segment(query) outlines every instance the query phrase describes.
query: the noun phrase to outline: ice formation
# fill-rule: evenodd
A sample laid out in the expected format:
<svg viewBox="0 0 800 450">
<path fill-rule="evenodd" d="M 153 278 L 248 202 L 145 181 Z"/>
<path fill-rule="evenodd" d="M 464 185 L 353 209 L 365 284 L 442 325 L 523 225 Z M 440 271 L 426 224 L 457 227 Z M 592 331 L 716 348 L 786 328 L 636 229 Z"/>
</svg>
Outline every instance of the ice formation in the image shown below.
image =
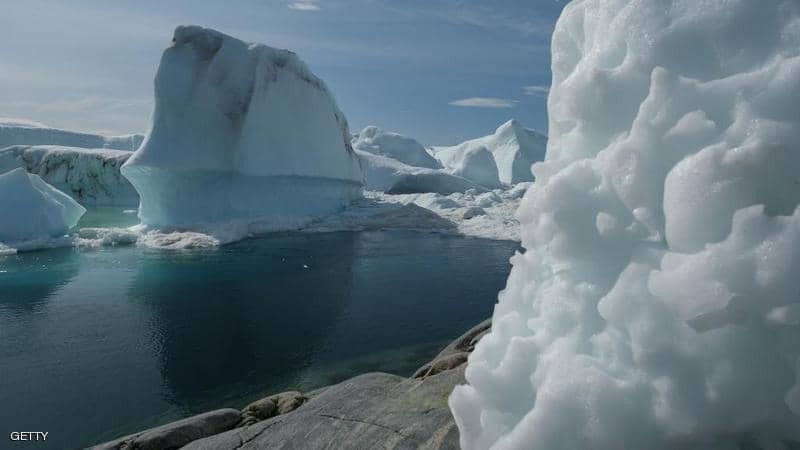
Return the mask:
<svg viewBox="0 0 800 450">
<path fill-rule="evenodd" d="M 464 192 L 470 189 L 483 189 L 477 184 L 464 178 L 450 174 L 441 169 L 433 169 L 411 166 L 389 157 L 370 153 L 365 151 L 355 150 L 360 162 L 364 175 L 365 187 L 369 190 L 401 194 L 412 193 L 433 192 L 445 195 L 457 192 Z"/>
<path fill-rule="evenodd" d="M 150 130 L 144 143 L 121 169 L 140 194 L 139 216 L 144 224 L 159 227 L 194 227 L 231 222 L 257 222 L 269 229 L 294 228 L 316 217 L 336 211 L 361 195 L 362 176 L 357 158 L 352 150 L 347 122 L 324 83 L 314 75 L 294 53 L 258 44 L 249 44 L 212 30 L 190 26 L 176 28 L 172 46 L 164 51 L 155 81 L 155 109 Z"/>
<path fill-rule="evenodd" d="M 0 173 L 20 166 L 30 173 L 36 174 L 49 184 L 70 195 L 83 205 L 137 206 L 139 202 L 138 196 L 132 185 L 120 174 L 120 168 L 133 153 L 126 151 L 102 149 L 90 149 L 55 146 L 25 146 L 17 145 L 0 150 Z"/>
<path fill-rule="evenodd" d="M 426 150 L 420 143 L 413 139 L 393 132 L 387 132 L 375 126 L 367 126 L 359 133 L 352 143 L 354 149 L 391 158 L 411 166 L 437 169 L 442 167 L 440 163 L 426 151 Z"/>
<path fill-rule="evenodd" d="M 474 152 L 476 148 L 484 147 L 490 151 L 494 158 L 500 181 L 507 184 L 522 182 L 533 181 L 531 167 L 534 163 L 544 159 L 547 142 L 547 138 L 533 130 L 525 128 L 517 120 L 513 119 L 501 125 L 492 135 L 471 140 L 454 147 L 433 147 L 434 155 L 448 168 L 455 168 L 454 164 L 464 159 L 463 154 Z"/>
<path fill-rule="evenodd" d="M 537 183 L 527 192 L 519 211 L 525 253 L 514 256 L 512 273 L 494 311 L 492 333 L 480 341 L 468 362 L 467 385 L 457 388 L 449 399 L 465 449 L 773 449 L 796 448 L 800 435 L 800 225 L 798 174 L 800 170 L 800 3 L 793 0 L 577 0 L 565 7 L 552 40 L 553 83 L 549 99 L 550 142 L 546 161 L 533 167 Z"/>
<path fill-rule="evenodd" d="M 496 188 L 501 186 L 498 170 L 493 154 L 484 146 L 476 145 L 478 146 L 464 146 L 452 147 L 443 149 L 436 154 L 437 158 L 447 167 L 449 172 L 457 176 L 463 177 L 483 186 L 491 188 Z"/>
<path fill-rule="evenodd" d="M 28 174 L 22 167 L 0 174 L 0 235 L 0 247 L 6 249 L 35 240 L 45 240 L 64 236 L 70 228 L 74 227 L 85 212 L 84 208 L 67 195 L 49 185 L 36 175 Z"/>
<path fill-rule="evenodd" d="M 15 119 L 0 118 L 0 149 L 13 145 L 57 145 L 84 148 L 102 148 L 132 151 L 136 150 L 143 141 L 143 136 L 138 134 L 118 136 L 108 136 L 70 131 L 48 127 L 37 122 Z"/>
</svg>

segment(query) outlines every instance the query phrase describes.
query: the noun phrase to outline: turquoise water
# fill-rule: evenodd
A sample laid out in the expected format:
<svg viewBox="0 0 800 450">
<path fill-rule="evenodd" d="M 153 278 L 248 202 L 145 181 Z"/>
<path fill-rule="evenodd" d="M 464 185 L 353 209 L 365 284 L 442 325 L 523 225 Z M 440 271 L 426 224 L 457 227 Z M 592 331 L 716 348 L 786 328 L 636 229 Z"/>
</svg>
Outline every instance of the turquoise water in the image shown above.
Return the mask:
<svg viewBox="0 0 800 450">
<path fill-rule="evenodd" d="M 46 445 L 27 444 L 31 448 L 76 448 L 167 421 L 218 407 L 239 406 L 268 394 L 287 389 L 308 390 L 342 380 L 360 372 L 380 370 L 407 375 L 435 354 L 443 344 L 491 314 L 498 290 L 502 289 L 510 267 L 508 259 L 518 247 L 516 243 L 412 232 L 348 232 L 344 233 L 270 235 L 210 250 L 164 251 L 130 247 L 110 247 L 97 250 L 56 249 L 0 258 L 0 432 L 7 437 L 10 431 L 50 431 Z M 135 222 L 135 216 L 112 209 L 94 209 L 85 216 L 82 226 L 119 226 Z"/>
</svg>

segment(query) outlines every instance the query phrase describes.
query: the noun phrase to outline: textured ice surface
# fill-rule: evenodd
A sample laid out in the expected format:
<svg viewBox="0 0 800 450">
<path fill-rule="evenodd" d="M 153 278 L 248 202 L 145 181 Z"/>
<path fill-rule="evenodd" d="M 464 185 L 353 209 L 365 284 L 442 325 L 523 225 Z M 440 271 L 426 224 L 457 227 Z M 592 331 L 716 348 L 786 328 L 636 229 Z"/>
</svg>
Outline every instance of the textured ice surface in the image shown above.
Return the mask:
<svg viewBox="0 0 800 450">
<path fill-rule="evenodd" d="M 43 244 L 55 238 L 63 237 L 70 228 L 74 227 L 86 210 L 68 196 L 46 183 L 38 175 L 28 174 L 22 167 L 13 170 L 0 174 L 0 241 L 3 253 L 8 253 L 11 249 L 23 246 L 27 248 L 36 247 L 31 242 L 39 242 Z"/>
<path fill-rule="evenodd" d="M 502 125 L 491 135 L 471 140 L 454 147 L 433 147 L 434 156 L 449 168 L 456 168 L 458 163 L 464 159 L 463 153 L 472 153 L 478 148 L 484 147 L 490 151 L 494 157 L 500 181 L 507 184 L 511 184 L 520 182 L 533 181 L 531 167 L 534 163 L 544 159 L 547 143 L 547 137 L 524 127 L 516 120 L 512 119 Z"/>
<path fill-rule="evenodd" d="M 392 132 L 385 131 L 375 126 L 367 126 L 362 130 L 352 142 L 353 148 L 359 150 L 377 155 L 385 156 L 394 159 L 410 166 L 422 167 L 433 169 L 437 169 L 442 167 L 440 163 L 428 153 L 424 147 L 414 139 Z"/>
<path fill-rule="evenodd" d="M 327 88 L 294 53 L 257 44 L 249 44 L 212 30 L 192 26 L 176 28 L 172 46 L 164 51 L 155 81 L 155 109 L 151 129 L 144 143 L 121 169 L 141 196 L 139 215 L 144 224 L 159 227 L 194 227 L 227 222 L 258 223 L 265 229 L 294 228 L 314 218 L 339 210 L 361 195 L 362 177 L 358 161 L 350 145 L 351 138 L 346 121 Z"/>
<path fill-rule="evenodd" d="M 102 149 L 90 149 L 55 146 L 25 146 L 17 145 L 0 150 L 0 172 L 19 167 L 39 176 L 48 183 L 71 196 L 83 205 L 99 205 L 138 206 L 139 200 L 138 195 L 131 184 L 120 174 L 120 168 L 132 153 L 127 151 Z"/>
<path fill-rule="evenodd" d="M 519 213 L 524 254 L 515 255 L 508 283 L 494 311 L 492 333 L 482 340 L 470 358 L 466 374 L 469 385 L 457 388 L 449 399 L 465 449 L 781 449 L 800 439 L 800 223 L 798 177 L 800 166 L 800 3 L 792 0 L 582 0 L 567 5 L 556 27 L 552 44 L 553 83 L 549 99 L 549 145 L 546 161 L 534 167 L 536 181 L 523 200 Z"/>
<path fill-rule="evenodd" d="M 85 148 L 103 148 L 132 151 L 136 150 L 143 141 L 143 136 L 138 134 L 119 136 L 105 136 L 94 134 L 77 132 L 47 127 L 37 122 L 18 119 L 0 118 L 0 149 L 13 145 L 55 145 Z"/>
</svg>

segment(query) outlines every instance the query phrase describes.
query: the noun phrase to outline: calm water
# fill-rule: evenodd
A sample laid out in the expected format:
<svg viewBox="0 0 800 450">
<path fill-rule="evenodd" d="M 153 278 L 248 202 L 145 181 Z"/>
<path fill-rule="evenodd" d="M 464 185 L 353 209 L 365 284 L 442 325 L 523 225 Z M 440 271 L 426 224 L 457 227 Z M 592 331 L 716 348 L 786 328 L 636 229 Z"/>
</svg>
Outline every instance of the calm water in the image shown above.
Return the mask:
<svg viewBox="0 0 800 450">
<path fill-rule="evenodd" d="M 306 390 L 342 380 L 360 372 L 378 370 L 407 375 L 435 354 L 444 343 L 490 315 L 498 291 L 503 288 L 510 267 L 508 259 L 518 247 L 514 243 L 409 232 L 369 232 L 365 233 L 281 234 L 245 241 L 213 250 L 173 252 L 124 247 L 89 251 L 59 249 L 0 258 L 0 449 L 6 444 L 9 431 L 50 431 L 47 445 L 27 444 L 26 448 L 76 448 L 173 419 L 224 406 L 239 407 L 262 396 L 289 388 Z M 93 210 L 84 220 L 83 226 L 124 225 L 136 219 L 114 210 Z"/>
</svg>

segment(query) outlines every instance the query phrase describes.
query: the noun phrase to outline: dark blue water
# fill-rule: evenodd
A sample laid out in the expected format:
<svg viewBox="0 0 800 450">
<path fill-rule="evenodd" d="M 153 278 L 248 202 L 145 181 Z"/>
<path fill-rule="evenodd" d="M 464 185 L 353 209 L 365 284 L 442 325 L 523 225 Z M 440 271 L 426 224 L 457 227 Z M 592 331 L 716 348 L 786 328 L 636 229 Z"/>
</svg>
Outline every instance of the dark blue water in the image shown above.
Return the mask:
<svg viewBox="0 0 800 450">
<path fill-rule="evenodd" d="M 310 390 L 367 371 L 385 371 L 407 375 L 435 354 L 444 344 L 490 314 L 510 268 L 508 259 L 518 247 L 514 243 L 410 232 L 366 232 L 318 234 L 282 234 L 249 240 L 212 250 L 174 252 L 125 247 L 93 251 L 62 249 L 0 257 L 0 429 L 3 449 L 10 431 L 50 431 L 47 445 L 28 444 L 26 448 L 76 448 L 177 418 L 224 406 L 239 407 L 264 395 L 287 389 Z M 84 223 L 109 223 L 102 213 L 93 212 Z"/>
</svg>

